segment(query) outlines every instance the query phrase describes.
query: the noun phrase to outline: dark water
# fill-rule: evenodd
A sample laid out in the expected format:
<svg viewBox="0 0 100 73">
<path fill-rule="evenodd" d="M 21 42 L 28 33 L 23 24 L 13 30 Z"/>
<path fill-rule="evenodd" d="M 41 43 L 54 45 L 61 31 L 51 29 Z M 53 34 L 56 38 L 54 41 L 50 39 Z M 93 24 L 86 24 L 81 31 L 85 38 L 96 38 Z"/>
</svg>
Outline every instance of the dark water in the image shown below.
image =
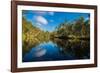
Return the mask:
<svg viewBox="0 0 100 73">
<path fill-rule="evenodd" d="M 27 52 L 23 55 L 23 62 L 27 62 L 42 61 L 54 61 L 58 60 L 56 61 L 61 60 L 74 60 L 85 59 L 89 59 L 90 57 L 90 42 L 87 40 L 66 40 L 54 39 L 54 40 L 46 42 L 44 40 L 43 42 L 38 44 L 34 47 L 33 47 Z"/>
</svg>

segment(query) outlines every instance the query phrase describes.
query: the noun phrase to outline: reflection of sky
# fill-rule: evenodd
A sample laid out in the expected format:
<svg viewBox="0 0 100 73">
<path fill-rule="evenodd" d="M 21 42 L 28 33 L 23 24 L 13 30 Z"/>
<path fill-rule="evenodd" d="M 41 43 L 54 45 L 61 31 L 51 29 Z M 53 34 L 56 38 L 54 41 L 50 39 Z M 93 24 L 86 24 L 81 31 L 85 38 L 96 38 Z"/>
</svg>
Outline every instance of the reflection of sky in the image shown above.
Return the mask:
<svg viewBox="0 0 100 73">
<path fill-rule="evenodd" d="M 77 19 L 81 16 L 85 18 L 86 19 L 84 20 L 89 19 L 89 13 L 80 13 L 66 12 L 55 12 L 41 11 L 26 10 L 24 10 L 22 11 L 23 17 L 24 15 L 27 20 L 32 22 L 32 24 L 36 26 L 45 31 L 52 31 L 56 28 L 54 27 L 58 27 L 56 26 L 58 25 L 66 20 L 70 22 Z"/>
<path fill-rule="evenodd" d="M 28 53 L 26 53 L 23 58 L 23 62 L 32 62 L 32 61 L 56 61 L 56 60 L 70 60 L 76 58 L 69 53 L 66 53 L 66 55 L 63 55 L 63 54 L 62 55 L 60 51 L 61 48 L 57 46 L 58 45 L 50 41 L 50 42 L 47 43 L 46 41 L 45 43 L 42 43 L 36 46 L 37 46 L 32 48 Z M 42 52 L 44 52 L 43 54 Z M 42 53 L 42 54 L 41 53 Z"/>
</svg>

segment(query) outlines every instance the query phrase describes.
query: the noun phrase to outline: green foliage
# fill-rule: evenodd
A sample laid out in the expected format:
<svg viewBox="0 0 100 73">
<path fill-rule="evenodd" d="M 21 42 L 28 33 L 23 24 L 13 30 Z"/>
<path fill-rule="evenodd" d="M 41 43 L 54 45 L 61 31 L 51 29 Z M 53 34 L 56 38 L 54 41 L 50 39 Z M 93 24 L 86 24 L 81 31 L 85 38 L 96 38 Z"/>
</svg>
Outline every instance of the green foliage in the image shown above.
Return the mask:
<svg viewBox="0 0 100 73">
<path fill-rule="evenodd" d="M 49 39 L 49 35 L 50 33 L 49 32 L 45 32 L 36 27 L 37 26 L 32 25 L 32 23 L 28 21 L 27 21 L 25 17 L 23 17 L 22 20 L 22 38 L 23 46 L 23 50 L 26 51 L 30 48 L 29 47 L 35 46 L 40 43 L 44 41 L 48 41 Z"/>
<path fill-rule="evenodd" d="M 84 37 L 88 37 L 89 39 L 90 31 L 90 21 L 89 20 L 85 20 L 84 17 L 80 17 L 80 18 L 72 22 L 68 22 L 66 21 L 60 24 L 58 24 L 60 25 L 56 27 L 56 31 L 52 33 L 55 33 L 51 35 L 55 35 L 59 37 L 61 36 L 65 36 L 66 38 L 69 37 L 76 38 L 80 38 L 84 36 Z"/>
<path fill-rule="evenodd" d="M 50 32 L 46 31 L 46 32 L 42 30 L 39 28 L 38 28 L 31 23 L 32 22 L 27 21 L 27 20 L 24 16 L 22 19 L 22 35 L 23 49 L 24 51 L 28 51 L 29 48 L 33 47 L 42 42 L 47 41 L 48 41 L 52 38 L 53 39 L 58 38 L 62 39 L 61 38 L 67 39 L 71 39 L 76 40 L 85 38 L 84 39 L 91 37 L 90 36 L 90 20 L 86 20 L 82 17 L 80 17 L 80 18 L 76 20 L 71 22 L 67 22 L 66 20 L 62 23 L 59 24 L 59 26 L 57 26 L 53 32 Z"/>
</svg>

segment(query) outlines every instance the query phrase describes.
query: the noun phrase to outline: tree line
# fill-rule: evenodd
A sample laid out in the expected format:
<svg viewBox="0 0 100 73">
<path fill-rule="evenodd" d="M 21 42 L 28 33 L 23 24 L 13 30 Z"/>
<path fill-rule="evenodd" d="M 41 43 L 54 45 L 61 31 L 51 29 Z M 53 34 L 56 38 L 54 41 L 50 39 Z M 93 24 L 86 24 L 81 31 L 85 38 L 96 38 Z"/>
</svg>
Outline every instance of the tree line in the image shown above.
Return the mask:
<svg viewBox="0 0 100 73">
<path fill-rule="evenodd" d="M 60 26 L 57 26 L 54 32 L 52 32 L 51 36 L 56 37 L 61 37 L 65 38 L 63 37 L 68 38 L 89 38 L 90 36 L 90 20 L 89 19 L 85 20 L 84 17 L 80 17 L 80 18 L 74 21 L 70 22 L 67 22 L 66 20 L 62 23 L 58 25 Z"/>
<path fill-rule="evenodd" d="M 25 17 L 22 17 L 22 37 L 23 47 L 26 51 L 30 46 L 30 48 L 37 45 L 38 44 L 44 41 L 46 42 L 47 41 L 51 40 L 51 38 L 56 39 L 54 38 L 62 39 L 66 39 L 64 40 L 69 39 L 89 39 L 90 37 L 90 21 L 88 18 L 86 21 L 84 17 L 80 17 L 80 18 L 71 22 L 66 21 L 66 20 L 58 25 L 53 32 L 45 31 L 44 31 L 32 24 L 32 22 L 28 21 L 27 20 Z"/>
</svg>

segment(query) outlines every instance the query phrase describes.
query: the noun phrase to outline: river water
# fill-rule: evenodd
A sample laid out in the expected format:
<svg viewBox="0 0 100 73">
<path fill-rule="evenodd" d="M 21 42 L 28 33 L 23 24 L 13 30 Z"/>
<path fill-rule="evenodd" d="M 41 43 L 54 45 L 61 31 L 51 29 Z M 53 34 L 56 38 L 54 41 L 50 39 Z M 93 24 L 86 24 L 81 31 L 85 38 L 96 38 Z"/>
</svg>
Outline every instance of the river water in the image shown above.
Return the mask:
<svg viewBox="0 0 100 73">
<path fill-rule="evenodd" d="M 47 42 L 47 41 L 45 42 L 44 40 L 43 42 L 38 44 L 34 47 L 33 47 L 27 52 L 23 55 L 23 62 L 27 62 L 42 61 L 52 61 L 67 60 L 75 60 L 86 59 L 90 59 L 90 42 L 86 40 L 77 40 L 79 41 L 73 40 L 61 40 L 55 39 L 57 40 L 52 40 L 51 42 L 51 40 Z"/>
</svg>

